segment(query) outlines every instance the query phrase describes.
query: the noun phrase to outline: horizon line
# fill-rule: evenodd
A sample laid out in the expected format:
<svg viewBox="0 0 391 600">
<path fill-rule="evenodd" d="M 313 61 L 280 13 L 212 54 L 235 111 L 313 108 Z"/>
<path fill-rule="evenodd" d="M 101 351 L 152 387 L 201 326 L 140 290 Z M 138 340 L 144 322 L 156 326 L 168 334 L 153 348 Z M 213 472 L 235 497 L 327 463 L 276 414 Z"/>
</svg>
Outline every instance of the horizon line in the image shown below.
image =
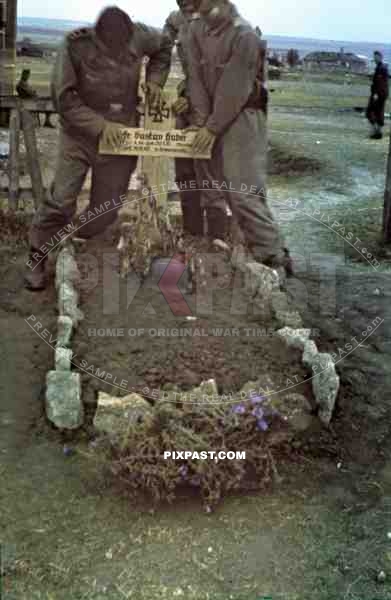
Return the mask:
<svg viewBox="0 0 391 600">
<path fill-rule="evenodd" d="M 391 42 L 366 40 L 362 39 L 358 40 L 344 39 L 334 39 L 319 37 L 311 37 L 304 35 L 267 33 L 263 33 L 264 38 L 270 37 L 289 38 L 289 37 L 303 40 L 341 43 L 345 42 L 357 44 L 363 43 L 368 44 L 372 44 L 380 46 L 387 46 L 391 47 Z M 88 25 L 92 25 L 94 23 L 83 19 L 77 20 L 67 18 L 55 17 L 39 17 L 35 16 L 19 15 L 16 20 L 23 18 L 28 19 L 41 19 L 49 21 L 53 21 L 75 23 L 80 23 Z M 56 29 L 52 30 L 56 32 Z"/>
</svg>

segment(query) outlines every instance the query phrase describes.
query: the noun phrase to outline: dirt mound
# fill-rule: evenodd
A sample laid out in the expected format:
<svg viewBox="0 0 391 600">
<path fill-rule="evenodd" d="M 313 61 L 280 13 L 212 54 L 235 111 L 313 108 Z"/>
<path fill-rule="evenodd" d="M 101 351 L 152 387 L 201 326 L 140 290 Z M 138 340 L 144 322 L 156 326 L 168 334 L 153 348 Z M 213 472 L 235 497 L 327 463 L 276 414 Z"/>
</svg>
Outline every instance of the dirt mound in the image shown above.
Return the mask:
<svg viewBox="0 0 391 600">
<path fill-rule="evenodd" d="M 273 144 L 269 150 L 268 161 L 268 175 L 282 175 L 286 176 L 295 175 L 309 175 L 317 173 L 321 171 L 323 167 L 322 163 L 317 159 L 306 156 L 295 155 L 292 151 L 292 148 L 286 149 L 282 146 L 277 146 Z"/>
<path fill-rule="evenodd" d="M 175 384 L 185 391 L 209 379 L 215 379 L 220 393 L 224 394 L 241 389 L 247 382 L 259 380 L 263 376 L 271 378 L 279 389 L 285 389 L 287 380 L 303 382 L 296 390 L 307 394 L 306 371 L 301 365 L 300 355 L 288 350 L 275 334 L 276 326 L 266 315 L 256 313 L 247 296 L 234 277 L 231 267 L 227 265 L 228 284 L 221 271 L 219 281 L 224 279 L 224 287 L 212 291 L 208 316 L 203 314 L 196 295 L 185 295 L 186 300 L 193 316 L 189 319 L 182 316 L 175 316 L 158 286 L 147 281 L 143 283 L 134 275 L 131 279 L 122 279 L 118 274 L 118 260 L 112 246 L 90 242 L 79 256 L 78 261 L 82 271 L 90 260 L 94 261 L 97 278 L 92 289 L 83 291 L 81 305 L 85 317 L 77 331 L 74 348 L 80 365 L 84 365 L 84 377 L 93 376 L 97 368 L 116 377 L 118 381 L 127 380 L 127 393 L 147 387 L 160 389 L 166 384 Z M 216 280 L 209 283 L 218 288 L 220 283 Z"/>
</svg>

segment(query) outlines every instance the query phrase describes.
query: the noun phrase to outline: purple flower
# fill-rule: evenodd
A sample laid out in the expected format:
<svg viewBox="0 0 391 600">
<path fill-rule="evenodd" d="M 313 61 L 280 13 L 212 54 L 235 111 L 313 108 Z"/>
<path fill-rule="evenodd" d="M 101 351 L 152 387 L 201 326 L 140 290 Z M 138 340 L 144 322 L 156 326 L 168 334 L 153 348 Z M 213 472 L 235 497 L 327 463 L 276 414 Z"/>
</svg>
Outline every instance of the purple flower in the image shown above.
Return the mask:
<svg viewBox="0 0 391 600">
<path fill-rule="evenodd" d="M 262 418 L 263 419 L 258 419 L 257 424 L 257 429 L 260 431 L 264 432 L 268 430 L 269 428 L 269 426 L 267 422 Z"/>
<path fill-rule="evenodd" d="M 263 403 L 266 399 L 264 396 L 256 395 L 255 394 L 253 395 L 251 395 L 251 393 L 249 397 L 252 404 L 259 404 Z"/>
<path fill-rule="evenodd" d="M 188 466 L 186 465 L 181 465 L 181 467 L 179 469 L 179 473 L 183 479 L 187 479 L 186 478 L 188 474 Z"/>
<path fill-rule="evenodd" d="M 199 476 L 195 476 L 190 480 L 190 484 L 195 487 L 199 487 L 201 484 L 201 478 Z"/>
<path fill-rule="evenodd" d="M 258 419 L 260 420 L 263 419 L 265 413 L 261 406 L 257 406 L 257 407 L 253 409 L 252 414 L 254 416 Z"/>
<path fill-rule="evenodd" d="M 232 411 L 236 414 L 240 415 L 245 414 L 246 410 L 246 408 L 244 404 L 241 404 L 233 406 Z"/>
</svg>

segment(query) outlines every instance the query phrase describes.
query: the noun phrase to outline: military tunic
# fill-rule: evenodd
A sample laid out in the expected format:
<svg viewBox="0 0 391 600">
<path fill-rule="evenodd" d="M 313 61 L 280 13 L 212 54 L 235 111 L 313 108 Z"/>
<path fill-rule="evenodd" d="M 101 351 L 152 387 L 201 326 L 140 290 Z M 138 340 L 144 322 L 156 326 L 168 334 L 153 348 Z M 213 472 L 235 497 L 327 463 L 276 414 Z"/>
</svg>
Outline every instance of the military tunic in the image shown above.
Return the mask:
<svg viewBox="0 0 391 600">
<path fill-rule="evenodd" d="M 80 237 L 88 238 L 102 231 L 116 219 L 120 198 L 127 194 L 130 178 L 137 165 L 137 157 L 100 155 L 98 150 L 99 138 L 103 131 L 106 121 L 118 122 L 128 126 L 138 126 L 138 90 L 143 58 L 149 57 L 146 80 L 164 86 L 170 69 L 171 49 L 165 38 L 156 30 L 136 23 L 130 44 L 118 58 L 114 59 L 96 35 L 93 28 L 82 29 L 69 33 L 58 55 L 51 83 L 54 104 L 59 114 L 61 126 L 58 159 L 55 178 L 42 206 L 36 212 L 30 234 L 31 247 L 38 249 L 55 235 L 58 230 L 71 221 L 76 210 L 77 200 L 88 172 L 92 167 L 92 182 L 89 206 L 79 220 L 83 225 L 78 233 Z M 103 211 L 98 218 L 92 221 L 86 218 L 88 212 L 102 206 L 107 200 L 112 201 L 113 206 Z"/>
</svg>

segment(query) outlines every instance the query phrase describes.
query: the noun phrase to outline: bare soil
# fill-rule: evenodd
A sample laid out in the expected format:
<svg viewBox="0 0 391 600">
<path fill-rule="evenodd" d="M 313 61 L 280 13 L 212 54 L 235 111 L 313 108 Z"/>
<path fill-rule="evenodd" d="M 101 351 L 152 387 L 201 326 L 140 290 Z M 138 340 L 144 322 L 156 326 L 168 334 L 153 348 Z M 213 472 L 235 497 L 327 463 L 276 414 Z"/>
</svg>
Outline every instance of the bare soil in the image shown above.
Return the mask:
<svg viewBox="0 0 391 600">
<path fill-rule="evenodd" d="M 86 359 L 88 364 L 115 375 L 118 381 L 128 380 L 128 389 L 161 389 L 168 384 L 174 384 L 184 391 L 189 390 L 210 379 L 215 379 L 221 394 L 237 393 L 247 382 L 265 379 L 265 388 L 273 382 L 277 389 L 285 390 L 287 380 L 301 382 L 294 390 L 311 396 L 311 386 L 303 383 L 308 375 L 301 365 L 299 353 L 288 351 L 280 339 L 274 336 L 277 325 L 261 314 L 254 314 L 254 309 L 244 292 L 243 283 L 233 272 L 230 264 L 225 264 L 223 273 L 220 265 L 219 279 L 208 279 L 208 285 L 216 287 L 212 300 L 213 304 L 209 315 L 202 315 L 202 306 L 197 306 L 197 296 L 185 295 L 193 316 L 191 321 L 175 315 L 157 285 L 147 281 L 139 283 L 135 274 L 131 279 L 120 279 L 112 242 L 91 242 L 77 258 L 82 270 L 86 254 L 95 258 L 99 274 L 93 289 L 82 294 L 81 305 L 85 318 L 77 332 L 74 347 L 79 360 Z M 94 335 L 94 329 L 116 332 L 123 329 L 123 336 Z M 178 337 L 174 330 L 192 332 Z M 234 314 L 233 301 L 236 312 L 240 309 L 241 315 Z M 137 330 L 144 331 L 140 336 L 136 334 Z"/>
</svg>

